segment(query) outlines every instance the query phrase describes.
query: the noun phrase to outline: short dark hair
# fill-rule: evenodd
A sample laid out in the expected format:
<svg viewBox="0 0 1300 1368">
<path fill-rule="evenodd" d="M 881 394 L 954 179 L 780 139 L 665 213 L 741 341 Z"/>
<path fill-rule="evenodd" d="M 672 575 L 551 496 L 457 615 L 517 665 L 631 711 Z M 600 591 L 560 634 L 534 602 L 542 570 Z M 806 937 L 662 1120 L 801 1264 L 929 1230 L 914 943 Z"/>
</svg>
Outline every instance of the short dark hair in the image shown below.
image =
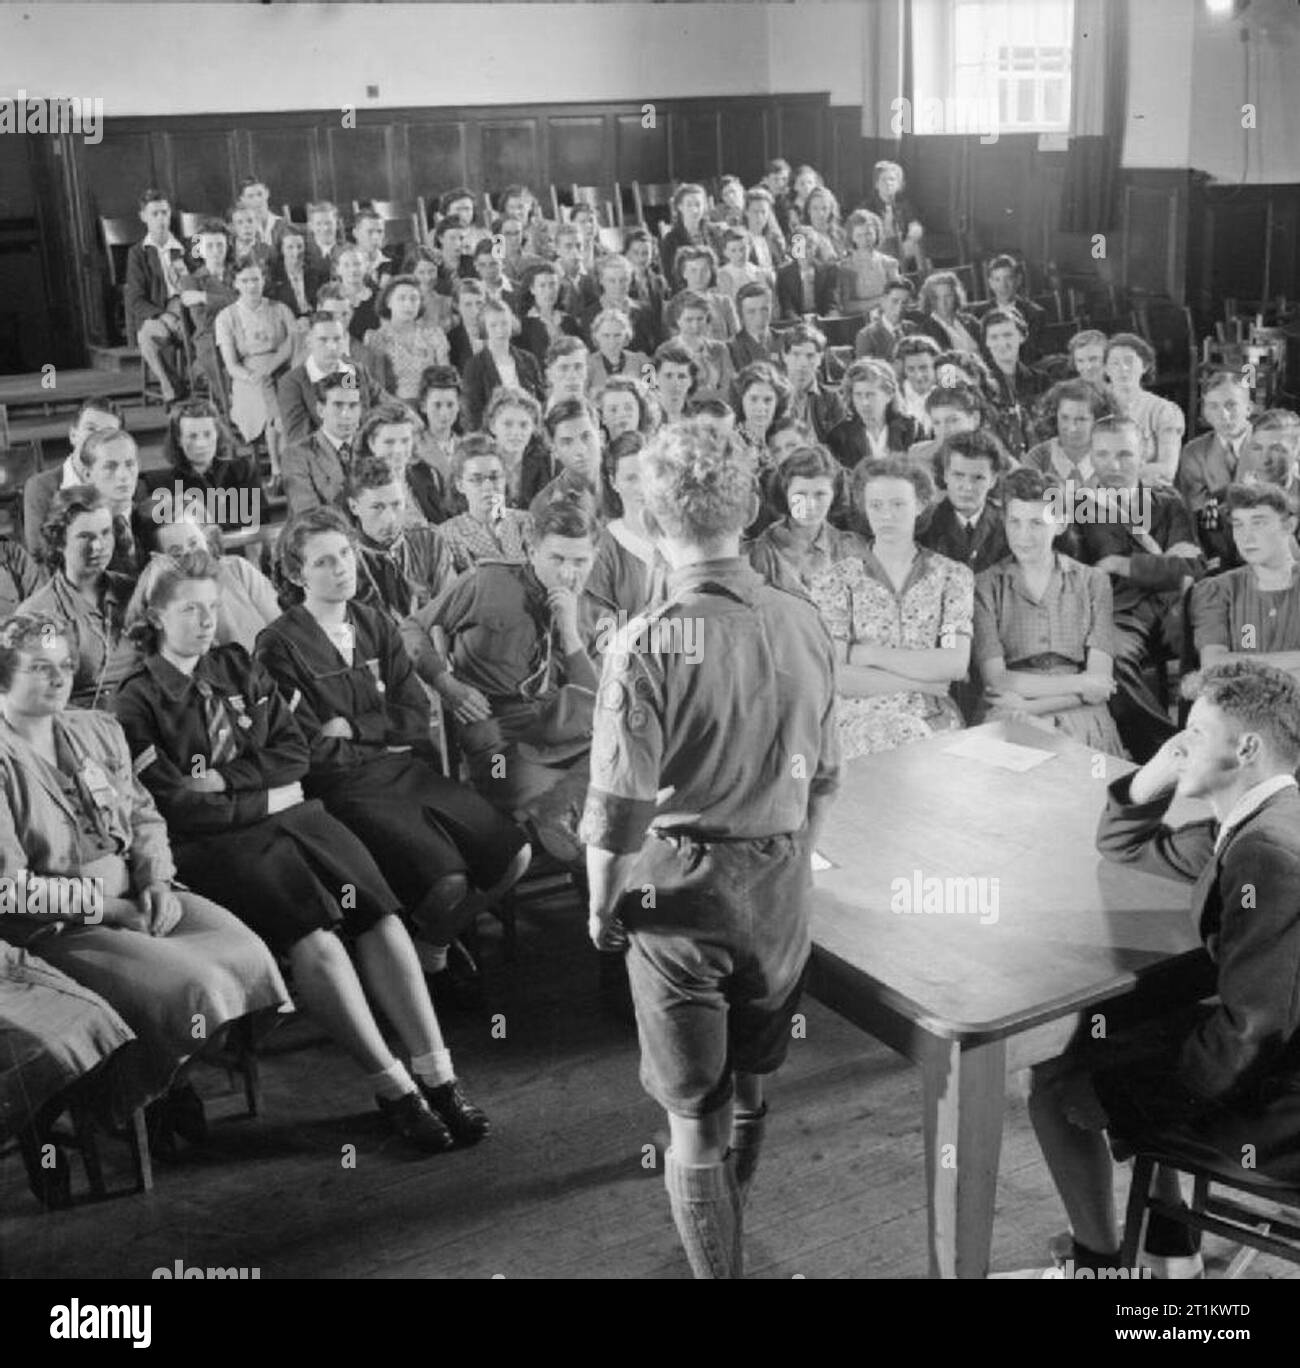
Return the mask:
<svg viewBox="0 0 1300 1368">
<path fill-rule="evenodd" d="M 141 191 L 138 200 L 138 208 L 143 211 L 151 202 L 162 202 L 171 203 L 170 196 L 163 190 L 157 187 L 148 187 Z"/>
<path fill-rule="evenodd" d="M 458 395 L 462 389 L 462 381 L 459 373 L 452 365 L 428 367 L 421 373 L 418 400 L 418 407 L 423 411 L 430 392 L 436 389 L 454 390 Z"/>
<path fill-rule="evenodd" d="M 400 463 L 388 457 L 364 452 L 361 456 L 351 464 L 346 483 L 346 489 L 348 497 L 356 497 L 365 490 L 386 487 L 393 484 L 404 484 L 404 471 Z"/>
<path fill-rule="evenodd" d="M 571 397 L 562 400 L 554 405 L 545 416 L 545 425 L 548 436 L 554 437 L 559 424 L 586 417 L 598 431 L 600 430 L 599 417 L 592 404 L 585 398 Z"/>
<path fill-rule="evenodd" d="M 568 538 L 585 538 L 594 541 L 600 533 L 600 522 L 594 496 L 585 491 L 577 494 L 566 490 L 544 499 L 541 491 L 530 507 L 531 525 L 531 544 L 537 547 L 548 534 Z"/>
<path fill-rule="evenodd" d="M 1280 486 L 1267 482 L 1247 484 L 1236 483 L 1229 486 L 1224 497 L 1224 502 L 1229 512 L 1244 511 L 1261 507 L 1271 508 L 1282 517 L 1289 519 L 1292 513 L 1292 509 L 1285 493 Z"/>
<path fill-rule="evenodd" d="M 1073 377 L 1055 383 L 1042 398 L 1041 407 L 1044 414 L 1054 418 L 1057 414 L 1061 403 L 1068 401 L 1088 404 L 1095 420 L 1110 412 L 1106 396 L 1091 383 L 1078 377 Z"/>
<path fill-rule="evenodd" d="M 783 354 L 787 353 L 796 345 L 812 344 L 820 354 L 825 352 L 827 345 L 826 335 L 819 329 L 809 324 L 800 323 L 784 331 L 781 340 Z"/>
<path fill-rule="evenodd" d="M 981 336 L 986 339 L 989 331 L 992 327 L 1001 324 L 1010 324 L 1014 326 L 1023 340 L 1028 335 L 1028 325 L 1022 313 L 1012 306 L 989 308 L 981 318 Z"/>
<path fill-rule="evenodd" d="M 1156 365 L 1156 354 L 1154 349 L 1146 339 L 1135 333 L 1122 332 L 1110 336 L 1106 343 L 1105 355 L 1107 359 L 1111 352 L 1117 348 L 1124 348 L 1132 350 L 1141 358 L 1144 367 L 1143 378 L 1153 373 Z"/>
<path fill-rule="evenodd" d="M 230 458 L 234 449 L 232 436 L 217 405 L 213 401 L 203 398 L 190 398 L 174 405 L 170 413 L 164 447 L 164 456 L 172 468 L 183 473 L 189 468 L 181 442 L 181 424 L 183 420 L 212 420 L 215 424 L 217 439 L 215 461 L 219 463 Z"/>
<path fill-rule="evenodd" d="M 293 577 L 302 573 L 305 544 L 314 535 L 331 531 L 341 533 L 355 549 L 356 535 L 349 521 L 338 508 L 331 506 L 316 506 L 290 516 L 282 528 L 276 543 L 276 558 L 277 578 L 283 600 L 300 603 L 305 595 Z"/>
<path fill-rule="evenodd" d="M 1032 503 L 1046 503 L 1050 501 L 1052 491 L 1061 489 L 1059 479 L 1032 467 L 1022 466 L 1007 473 L 1001 483 L 1001 495 L 1004 508 L 1013 500 Z"/>
<path fill-rule="evenodd" d="M 1300 683 L 1288 672 L 1273 666 L 1246 660 L 1223 662 L 1191 676 L 1182 684 L 1182 695 L 1189 700 L 1201 699 L 1215 707 L 1244 729 L 1258 733 L 1277 759 L 1288 770 L 1294 769 L 1300 757 Z"/>
<path fill-rule="evenodd" d="M 954 455 L 973 460 L 983 459 L 989 462 L 991 474 L 995 477 L 1002 472 L 1004 464 L 1002 451 L 995 439 L 989 434 L 978 429 L 974 431 L 957 433 L 941 441 L 936 454 L 936 467 L 946 472 Z"/>
<path fill-rule="evenodd" d="M 357 373 L 353 370 L 344 369 L 327 375 L 313 385 L 313 392 L 318 404 L 322 406 L 326 403 L 330 393 L 336 390 L 342 390 L 356 394 L 364 407 L 365 395 Z"/>
<path fill-rule="evenodd" d="M 846 470 L 824 445 L 814 444 L 795 449 L 777 467 L 770 486 L 770 497 L 774 509 L 784 516 L 790 512 L 788 494 L 790 484 L 795 478 L 816 479 L 829 479 L 832 483 L 833 498 L 832 506 L 839 501 L 842 494 Z"/>
<path fill-rule="evenodd" d="M 425 300 L 416 276 L 403 274 L 395 276 L 388 280 L 380 294 L 377 309 L 378 316 L 382 319 L 391 319 L 391 296 L 395 289 L 404 286 L 409 286 L 415 289 L 421 298 L 417 318 L 423 317 L 425 310 Z"/>
<path fill-rule="evenodd" d="M 359 429 L 355 441 L 355 450 L 361 453 L 369 453 L 372 437 L 380 427 L 392 425 L 405 425 L 411 427 L 413 437 L 422 425 L 418 418 L 409 407 L 401 403 L 391 402 L 377 405 L 368 412 Z"/>
</svg>

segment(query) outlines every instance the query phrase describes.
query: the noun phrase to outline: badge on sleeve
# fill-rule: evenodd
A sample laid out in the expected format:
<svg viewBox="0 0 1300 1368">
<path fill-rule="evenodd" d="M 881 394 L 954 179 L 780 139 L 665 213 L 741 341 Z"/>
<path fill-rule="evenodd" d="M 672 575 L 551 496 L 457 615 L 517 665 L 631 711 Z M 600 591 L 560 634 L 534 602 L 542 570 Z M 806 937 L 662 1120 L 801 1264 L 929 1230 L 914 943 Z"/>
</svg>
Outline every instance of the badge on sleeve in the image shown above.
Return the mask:
<svg viewBox="0 0 1300 1368">
<path fill-rule="evenodd" d="M 158 755 L 156 746 L 150 745 L 136 757 L 133 767 L 133 771 L 137 776 L 151 765 L 156 762 Z"/>
</svg>

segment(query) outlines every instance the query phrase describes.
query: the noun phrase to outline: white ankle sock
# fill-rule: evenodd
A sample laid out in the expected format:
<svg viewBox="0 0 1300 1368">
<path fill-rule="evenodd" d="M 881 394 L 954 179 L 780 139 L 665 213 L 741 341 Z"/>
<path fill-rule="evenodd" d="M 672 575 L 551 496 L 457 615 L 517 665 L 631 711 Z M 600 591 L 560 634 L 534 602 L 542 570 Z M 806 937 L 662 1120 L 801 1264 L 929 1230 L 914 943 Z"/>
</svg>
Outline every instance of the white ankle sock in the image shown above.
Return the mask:
<svg viewBox="0 0 1300 1368">
<path fill-rule="evenodd" d="M 444 1047 L 421 1054 L 411 1056 L 411 1071 L 420 1079 L 431 1086 L 436 1087 L 454 1080 L 455 1076 L 450 1051 Z"/>
<path fill-rule="evenodd" d="M 399 1060 L 395 1059 L 387 1068 L 367 1076 L 367 1080 L 375 1094 L 379 1097 L 390 1101 L 399 1099 L 414 1091 L 415 1085 L 406 1067 Z"/>
</svg>

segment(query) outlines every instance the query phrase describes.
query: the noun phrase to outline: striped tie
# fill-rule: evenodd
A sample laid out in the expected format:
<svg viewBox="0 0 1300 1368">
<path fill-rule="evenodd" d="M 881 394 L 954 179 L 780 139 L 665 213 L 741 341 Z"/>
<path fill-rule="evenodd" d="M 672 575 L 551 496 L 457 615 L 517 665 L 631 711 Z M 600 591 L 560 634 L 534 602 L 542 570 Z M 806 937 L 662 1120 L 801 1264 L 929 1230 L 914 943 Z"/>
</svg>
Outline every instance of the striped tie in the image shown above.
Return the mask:
<svg viewBox="0 0 1300 1368">
<path fill-rule="evenodd" d="M 203 701 L 203 709 L 210 750 L 209 763 L 213 769 L 219 769 L 236 758 L 238 753 L 235 731 L 228 718 L 223 698 L 216 693 L 208 682 L 200 679 L 194 682 Z"/>
</svg>

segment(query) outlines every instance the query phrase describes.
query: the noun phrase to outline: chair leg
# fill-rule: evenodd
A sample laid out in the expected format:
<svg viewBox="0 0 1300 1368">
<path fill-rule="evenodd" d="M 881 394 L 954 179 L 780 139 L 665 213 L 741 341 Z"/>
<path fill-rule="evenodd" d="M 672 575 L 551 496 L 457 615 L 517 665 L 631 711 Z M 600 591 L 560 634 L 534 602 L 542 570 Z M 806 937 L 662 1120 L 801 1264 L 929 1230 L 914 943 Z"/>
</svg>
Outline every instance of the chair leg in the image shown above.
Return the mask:
<svg viewBox="0 0 1300 1368">
<path fill-rule="evenodd" d="M 152 1164 L 148 1141 L 147 1125 L 143 1108 L 136 1108 L 132 1113 L 127 1129 L 128 1141 L 136 1176 L 136 1191 L 146 1193 L 152 1191 L 153 1185 Z"/>
<path fill-rule="evenodd" d="M 257 1117 L 261 1110 L 260 1065 L 256 1052 L 252 1019 L 246 1018 L 236 1024 L 236 1041 L 240 1054 L 244 1083 L 244 1090 L 248 1116 Z"/>
<path fill-rule="evenodd" d="M 1154 1160 L 1140 1154 L 1135 1157 L 1126 1214 L 1125 1226 L 1119 1262 L 1121 1268 L 1135 1268 L 1146 1222 L 1148 1198 L 1155 1168 Z"/>
<path fill-rule="evenodd" d="M 107 1195 L 94 1120 L 89 1108 L 84 1102 L 74 1100 L 69 1108 L 77 1144 L 81 1153 L 92 1198 L 101 1199 Z"/>
</svg>

